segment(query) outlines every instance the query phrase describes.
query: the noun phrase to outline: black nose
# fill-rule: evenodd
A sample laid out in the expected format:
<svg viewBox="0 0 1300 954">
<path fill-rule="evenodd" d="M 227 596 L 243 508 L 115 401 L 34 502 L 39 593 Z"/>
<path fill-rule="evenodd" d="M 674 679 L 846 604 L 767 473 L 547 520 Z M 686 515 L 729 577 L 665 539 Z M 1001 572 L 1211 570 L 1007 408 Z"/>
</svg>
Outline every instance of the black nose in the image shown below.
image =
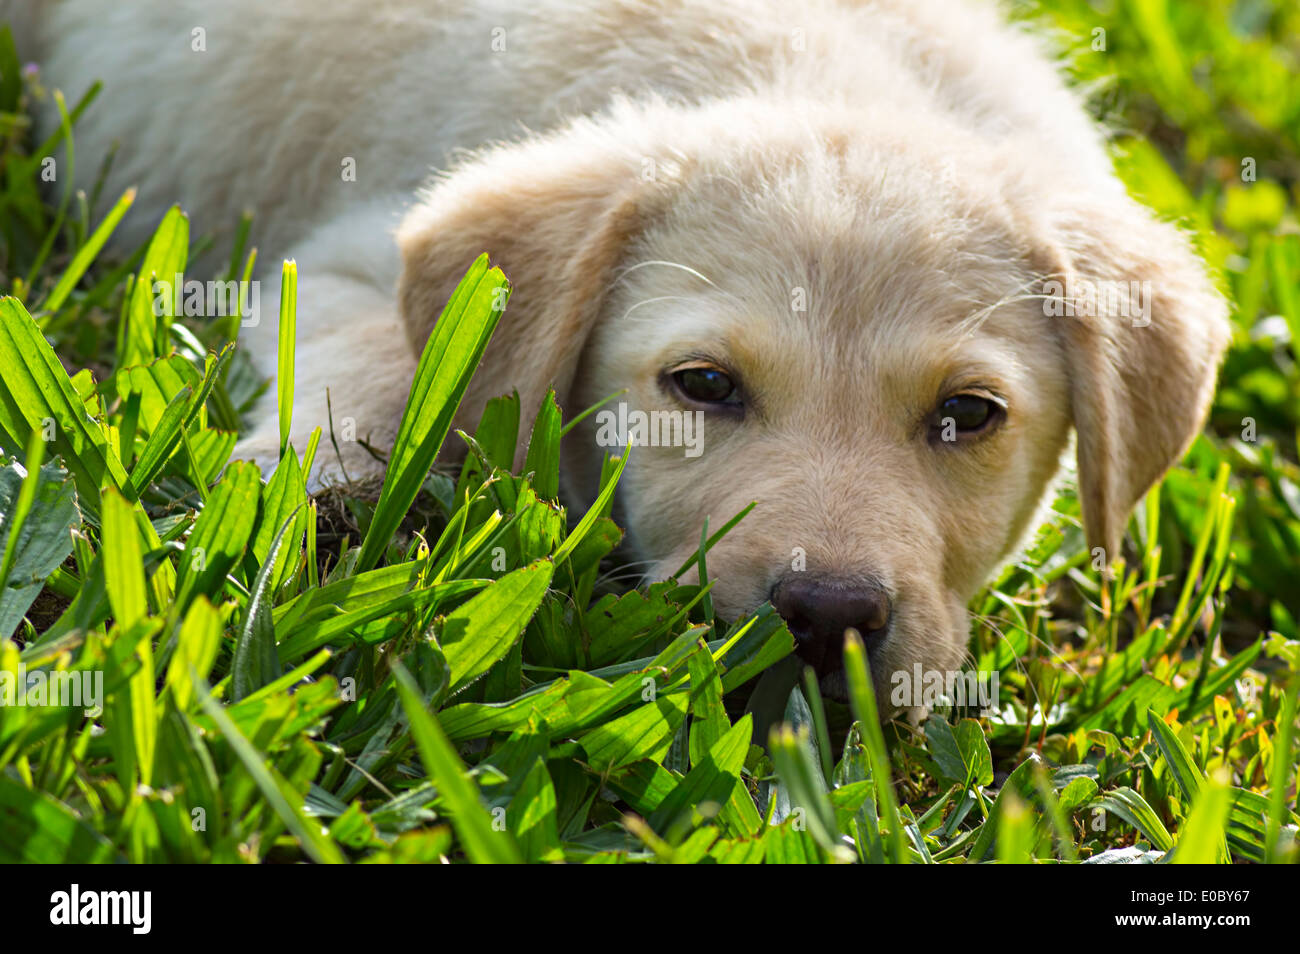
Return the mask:
<svg viewBox="0 0 1300 954">
<path fill-rule="evenodd" d="M 890 600 L 883 588 L 876 584 L 844 581 L 801 574 L 787 578 L 777 585 L 772 592 L 772 604 L 785 620 L 795 640 L 797 654 L 821 677 L 843 668 L 843 645 L 845 630 L 855 628 L 869 647 L 884 636 L 890 620 Z"/>
</svg>

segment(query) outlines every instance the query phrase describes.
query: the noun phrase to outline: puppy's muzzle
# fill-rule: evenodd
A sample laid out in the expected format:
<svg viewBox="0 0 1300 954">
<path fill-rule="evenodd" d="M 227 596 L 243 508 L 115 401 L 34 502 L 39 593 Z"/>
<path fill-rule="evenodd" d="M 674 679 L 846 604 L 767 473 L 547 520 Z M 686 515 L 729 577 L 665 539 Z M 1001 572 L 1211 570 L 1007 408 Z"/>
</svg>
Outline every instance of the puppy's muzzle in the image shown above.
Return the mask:
<svg viewBox="0 0 1300 954">
<path fill-rule="evenodd" d="M 773 588 L 770 602 L 785 620 L 795 640 L 796 653 L 822 678 L 843 670 L 843 650 L 845 631 L 851 628 L 859 631 L 869 652 L 883 642 L 888 632 L 892 603 L 884 588 L 872 582 L 850 581 L 829 577 L 801 574 L 786 577 Z"/>
</svg>

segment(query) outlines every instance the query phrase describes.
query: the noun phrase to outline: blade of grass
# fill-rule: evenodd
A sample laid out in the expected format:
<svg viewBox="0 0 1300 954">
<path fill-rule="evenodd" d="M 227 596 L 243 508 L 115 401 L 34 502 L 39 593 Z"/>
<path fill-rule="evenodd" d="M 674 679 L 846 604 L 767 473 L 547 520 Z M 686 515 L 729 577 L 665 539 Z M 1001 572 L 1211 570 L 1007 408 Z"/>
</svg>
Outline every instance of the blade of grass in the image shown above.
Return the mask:
<svg viewBox="0 0 1300 954">
<path fill-rule="evenodd" d="M 470 860 L 477 863 L 521 863 L 522 857 L 509 831 L 495 829 L 491 818 L 483 804 L 477 787 L 453 747 L 423 703 L 415 680 L 398 661 L 394 660 L 393 667 L 398 693 L 423 763 L 451 817 L 453 825 Z"/>
<path fill-rule="evenodd" d="M 78 282 L 92 264 L 136 197 L 136 189 L 130 188 L 125 192 L 84 244 L 78 250 L 54 287 L 39 307 L 42 311 L 53 314 L 59 310 Z"/>
<path fill-rule="evenodd" d="M 501 316 L 510 288 L 500 269 L 489 269 L 486 254 L 477 260 L 456 289 L 431 333 L 416 371 L 393 450 L 389 459 L 383 487 L 356 563 L 357 572 L 375 568 L 418 493 L 440 449 L 472 375 Z"/>
<path fill-rule="evenodd" d="M 861 727 L 873 778 L 879 817 L 889 825 L 888 858 L 891 863 L 899 864 L 907 862 L 904 827 L 892 785 L 891 770 L 881 726 L 864 645 L 856 630 L 849 630 L 845 638 L 844 663 L 854 715 Z"/>
<path fill-rule="evenodd" d="M 553 557 L 554 562 L 558 567 L 573 552 L 591 530 L 612 498 L 622 474 L 630 457 L 630 451 L 625 451 L 616 468 L 609 477 L 592 505 L 569 535 L 556 551 Z"/>
<path fill-rule="evenodd" d="M 732 518 L 725 523 L 719 530 L 707 539 L 704 550 L 710 549 L 753 510 L 757 502 L 751 502 Z M 698 549 L 672 576 L 673 579 L 681 579 L 685 573 L 701 559 L 703 555 Z"/>
<path fill-rule="evenodd" d="M 279 415 L 280 457 L 284 456 L 289 443 L 293 412 L 296 340 L 297 268 L 295 260 L 287 260 L 283 263 L 278 332 L 277 387 L 277 403 Z"/>
<path fill-rule="evenodd" d="M 252 587 L 242 629 L 234 650 L 232 665 L 232 701 L 237 702 L 279 677 L 282 671 L 277 651 L 270 602 L 272 594 L 271 587 L 276 559 L 287 532 L 297 520 L 297 508 L 281 523 Z"/>
<path fill-rule="evenodd" d="M 345 858 L 317 821 L 304 814 L 302 796 L 288 785 L 280 774 L 240 731 L 221 705 L 211 697 L 209 687 L 191 668 L 190 675 L 193 691 L 203 710 L 213 722 L 262 793 L 267 803 L 288 829 L 298 840 L 306 854 L 317 863 L 343 863 Z"/>
<path fill-rule="evenodd" d="M 105 585 L 116 622 L 120 627 L 129 627 L 148 614 L 147 591 L 140 539 L 133 506 L 114 490 L 110 489 L 104 493 L 102 517 L 102 553 L 104 564 Z"/>
<path fill-rule="evenodd" d="M 76 480 L 81 506 L 97 513 L 100 486 L 112 485 L 134 500 L 126 473 L 99 423 L 90 417 L 56 355 L 20 302 L 12 297 L 0 298 L 0 366 L 6 370 L 0 382 L 0 430 L 26 445 L 33 433 L 46 434 L 52 427 L 53 447 Z"/>
<path fill-rule="evenodd" d="M 1298 697 L 1300 693 L 1300 678 L 1292 676 L 1293 686 L 1283 686 L 1283 700 L 1277 720 L 1275 735 L 1273 741 L 1273 759 L 1269 780 L 1269 807 L 1267 816 L 1265 842 L 1265 862 L 1271 864 L 1278 860 L 1283 850 L 1280 840 L 1283 827 L 1289 820 L 1286 804 L 1289 777 L 1295 770 L 1295 762 L 1292 756 Z"/>
<path fill-rule="evenodd" d="M 41 470 L 45 449 L 45 443 L 40 432 L 33 431 L 28 442 L 25 466 L 26 474 L 22 481 L 17 499 L 11 513 L 7 515 L 7 527 L 0 528 L 5 530 L 5 546 L 0 564 L 0 593 L 8 584 L 9 576 L 16 561 L 22 529 L 34 503 L 41 476 Z"/>
</svg>

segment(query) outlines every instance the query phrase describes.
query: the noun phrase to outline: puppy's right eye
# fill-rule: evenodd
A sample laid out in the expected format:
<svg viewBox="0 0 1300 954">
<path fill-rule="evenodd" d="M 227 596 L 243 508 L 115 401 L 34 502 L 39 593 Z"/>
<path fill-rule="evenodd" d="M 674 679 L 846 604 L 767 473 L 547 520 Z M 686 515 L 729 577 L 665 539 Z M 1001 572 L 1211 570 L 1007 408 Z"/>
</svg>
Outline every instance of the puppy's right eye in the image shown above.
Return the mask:
<svg viewBox="0 0 1300 954">
<path fill-rule="evenodd" d="M 727 374 L 715 368 L 695 367 L 680 370 L 673 373 L 672 377 L 677 387 L 684 396 L 696 402 L 708 404 L 738 403 L 735 385 Z"/>
<path fill-rule="evenodd" d="M 946 397 L 931 415 L 931 430 L 932 438 L 948 443 L 961 442 L 981 437 L 997 428 L 1006 417 L 1006 405 L 1003 400 L 985 394 L 962 392 Z"/>
</svg>

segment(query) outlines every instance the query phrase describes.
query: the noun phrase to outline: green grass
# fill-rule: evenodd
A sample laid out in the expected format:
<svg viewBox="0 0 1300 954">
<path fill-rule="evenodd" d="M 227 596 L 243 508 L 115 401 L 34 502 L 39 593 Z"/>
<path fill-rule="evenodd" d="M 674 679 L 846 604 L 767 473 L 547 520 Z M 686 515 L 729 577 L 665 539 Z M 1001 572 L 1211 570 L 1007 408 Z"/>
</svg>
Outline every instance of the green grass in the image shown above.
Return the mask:
<svg viewBox="0 0 1300 954">
<path fill-rule="evenodd" d="M 0 861 L 667 861 L 672 862 L 1295 861 L 1296 694 L 1300 689 L 1300 233 L 1300 9 L 1282 1 L 1057 0 L 1044 4 L 1100 114 L 1119 131 L 1115 161 L 1135 195 L 1193 229 L 1234 305 L 1235 336 L 1208 430 L 1133 517 L 1124 562 L 1109 576 L 1092 567 L 1068 490 L 1026 554 L 972 603 L 975 667 L 999 673 L 1001 700 L 996 712 L 940 711 L 919 728 L 879 723 L 863 652 L 848 648 L 851 706 L 825 702 L 797 676 L 788 632 L 767 606 L 744 621 L 715 620 L 697 559 L 676 580 L 631 592 L 608 591 L 605 560 L 622 535 L 609 516 L 622 462 L 611 459 L 593 511 L 567 516 L 556 501 L 560 412 L 501 399 L 490 405 L 459 474 L 429 473 L 476 360 L 501 314 L 491 304 L 505 278 L 479 261 L 456 292 L 425 351 L 380 493 L 308 496 L 303 477 L 319 447 L 288 447 L 269 482 L 249 463 L 226 464 L 261 383 L 236 347 L 238 320 L 193 324 L 151 311 L 150 274 L 226 279 L 252 274 L 247 222 L 235 223 L 228 259 L 175 210 L 133 256 L 100 254 L 133 197 L 40 191 L 40 162 L 56 143 L 34 143 L 27 113 L 43 91 L 0 31 L 0 290 L 0 521 L 0 672 L 99 674 L 104 704 L 0 706 Z M 281 367 L 292 368 L 294 282 L 281 303 Z M 509 472 L 517 434 L 532 428 L 524 476 Z M 97 91 L 64 108 L 66 140 Z M 277 396 L 285 435 L 293 377 L 282 375 Z"/>
</svg>

